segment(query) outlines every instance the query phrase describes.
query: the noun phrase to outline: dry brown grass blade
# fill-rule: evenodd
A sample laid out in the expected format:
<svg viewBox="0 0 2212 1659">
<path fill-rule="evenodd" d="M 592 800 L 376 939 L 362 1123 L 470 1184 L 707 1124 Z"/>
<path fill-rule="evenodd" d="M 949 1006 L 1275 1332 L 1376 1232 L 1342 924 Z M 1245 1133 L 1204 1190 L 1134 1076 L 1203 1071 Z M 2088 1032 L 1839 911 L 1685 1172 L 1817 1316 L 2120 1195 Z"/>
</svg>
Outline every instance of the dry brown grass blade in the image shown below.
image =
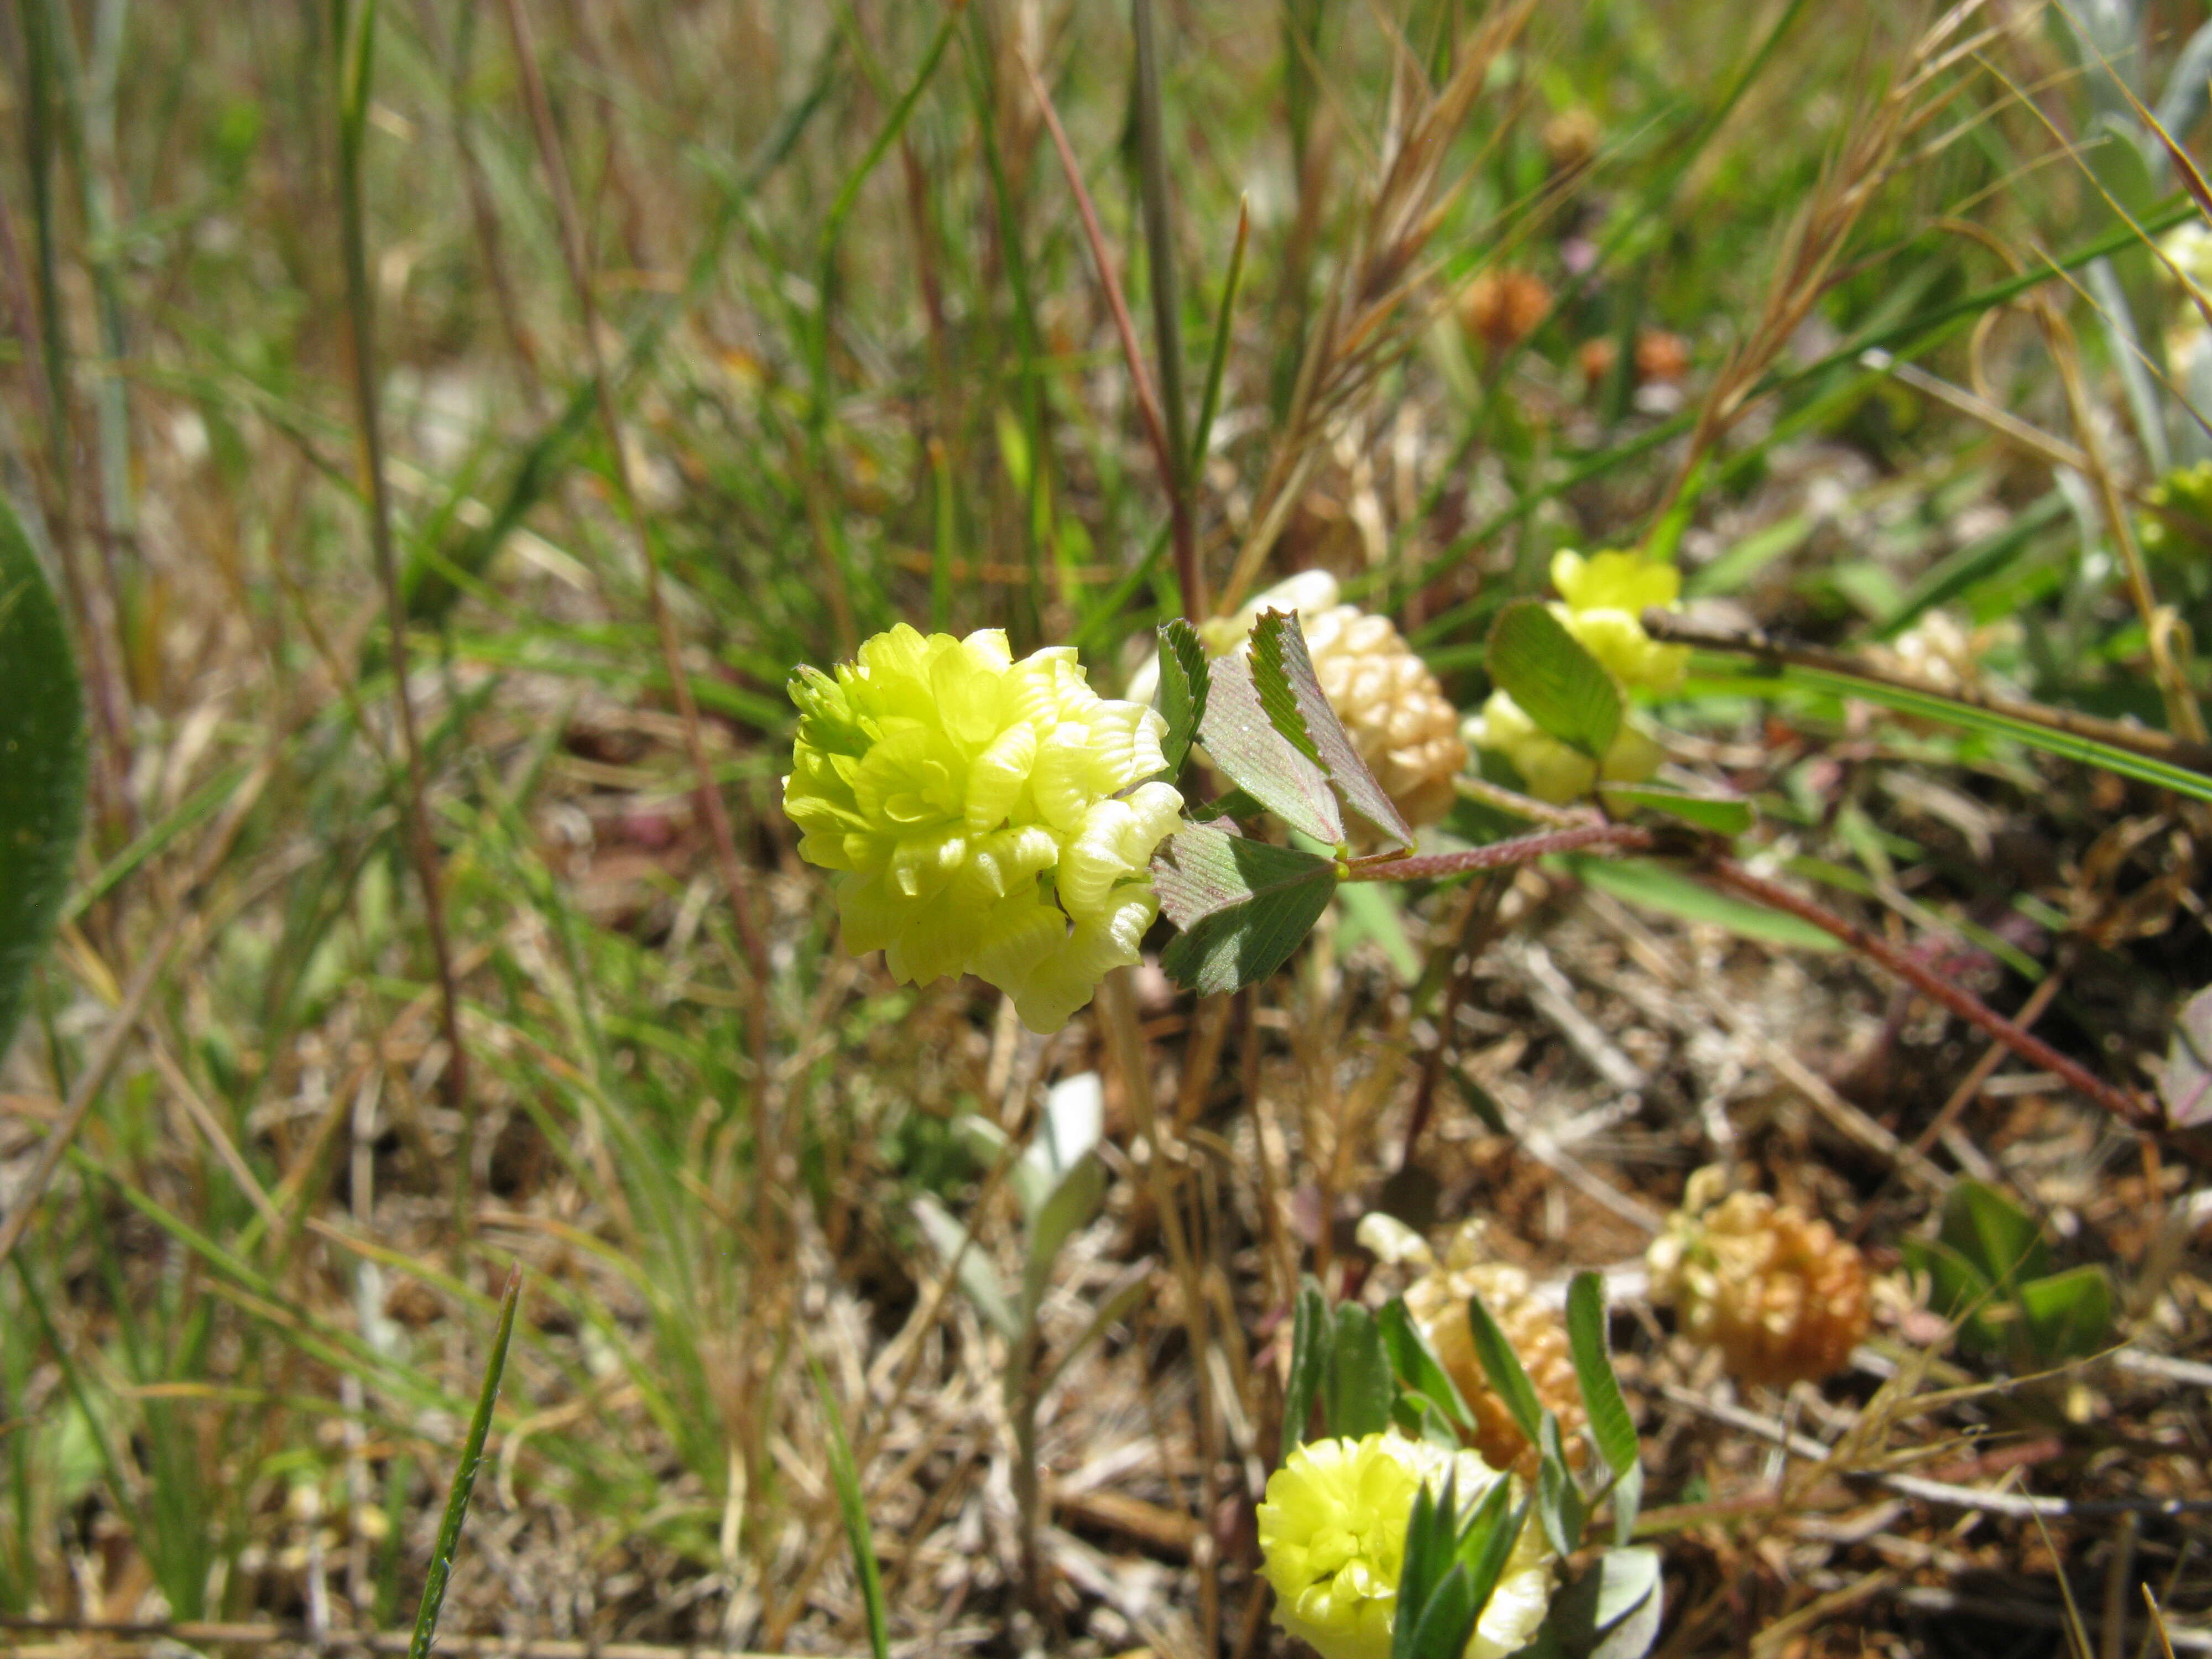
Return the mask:
<svg viewBox="0 0 2212 1659">
<path fill-rule="evenodd" d="M 150 1622 L 100 1620 L 35 1619 L 0 1614 L 0 1630 L 76 1638 L 44 1648 L 9 1644 L 9 1651 L 19 1656 L 34 1653 L 75 1656 L 87 1651 L 87 1638 L 96 1640 L 101 1648 L 158 1651 L 176 1646 L 259 1649 L 284 1648 L 321 1653 L 359 1652 L 404 1655 L 409 1651 L 410 1632 L 317 1632 L 307 1625 L 209 1621 Z M 772 1659 L 772 1656 L 733 1650 L 717 1645 L 474 1637 L 441 1632 L 433 1651 L 456 1659 Z"/>
<path fill-rule="evenodd" d="M 220 821 L 210 833 L 182 889 L 166 907 L 167 919 L 136 969 L 84 1069 L 73 1079 L 68 1097 L 32 1169 L 11 1196 L 8 1215 L 0 1226 L 0 1265 L 4 1265 L 24 1235 L 70 1146 L 133 1038 L 152 995 L 187 935 L 204 927 L 206 920 L 196 902 L 201 887 L 222 863 L 274 770 L 273 762 L 264 761 L 241 786 Z"/>
<path fill-rule="evenodd" d="M 1847 242 L 1863 212 L 1894 173 L 1904 142 L 1942 108 L 1956 91 L 1930 93 L 1942 72 L 1979 46 L 1982 35 L 1955 44 L 1953 39 L 1981 7 L 1982 0 L 1965 0 L 1939 18 L 1911 47 L 1897 81 L 1878 96 L 1823 173 L 1783 238 L 1784 252 L 1753 328 L 1714 379 L 1698 414 L 1687 448 L 1656 517 L 1662 520 L 1701 469 L 1713 448 L 1747 411 L 1765 374 L 1829 288 Z"/>
<path fill-rule="evenodd" d="M 2057 307 L 2039 293 L 2026 300 L 2061 377 L 2061 384 L 2087 465 L 2077 471 L 2091 483 L 2125 573 L 2130 595 L 2146 629 L 2154 680 L 2166 704 L 2170 727 L 2185 737 L 2201 742 L 2208 736 L 2202 708 L 2190 687 L 2187 633 L 2156 599 L 2126 506 L 2103 454 L 2072 330 Z M 2209 323 L 2212 323 L 2212 302 L 2106 188 L 2075 145 L 2069 144 L 2049 115 L 1995 64 L 1984 59 L 1984 67 L 2045 128 L 2117 216 L 2125 222 L 2179 282 Z M 2193 196 L 2204 211 L 2203 181 L 2184 155 L 2179 161 Z M 2137 101 L 2134 106 L 2178 156 L 2179 148 Z M 2124 82 L 2106 66 L 2110 78 L 2125 90 Z"/>
</svg>

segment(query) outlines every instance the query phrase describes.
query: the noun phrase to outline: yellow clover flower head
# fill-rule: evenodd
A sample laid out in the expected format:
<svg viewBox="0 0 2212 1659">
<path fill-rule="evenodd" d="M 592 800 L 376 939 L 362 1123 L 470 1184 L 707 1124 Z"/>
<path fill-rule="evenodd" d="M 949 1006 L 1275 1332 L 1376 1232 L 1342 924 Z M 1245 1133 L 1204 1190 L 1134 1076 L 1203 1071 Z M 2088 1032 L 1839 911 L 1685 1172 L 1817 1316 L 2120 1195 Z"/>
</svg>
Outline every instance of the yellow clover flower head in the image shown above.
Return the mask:
<svg viewBox="0 0 2212 1659">
<path fill-rule="evenodd" d="M 1462 732 L 1468 745 L 1500 752 L 1514 765 L 1531 797 L 1559 805 L 1583 799 L 1599 781 L 1636 784 L 1650 778 L 1657 769 L 1664 754 L 1650 738 L 1624 720 L 1600 768 L 1583 754 L 1545 731 L 1503 690 L 1492 692 L 1480 712 L 1466 722 Z"/>
<path fill-rule="evenodd" d="M 1690 648 L 1656 643 L 1645 632 L 1640 617 L 1646 607 L 1674 608 L 1680 597 L 1680 574 L 1673 564 L 1631 553 L 1605 551 L 1587 556 L 1569 550 L 1555 555 L 1550 573 L 1562 599 L 1550 607 L 1573 635 L 1626 687 L 1642 687 L 1663 696 L 1679 688 L 1686 676 Z"/>
<path fill-rule="evenodd" d="M 1462 1513 L 1503 1476 L 1472 1452 L 1451 1452 L 1387 1431 L 1365 1437 L 1314 1441 L 1295 1449 L 1270 1479 L 1257 1515 L 1264 1573 L 1277 1594 L 1276 1621 L 1287 1632 L 1310 1644 L 1324 1659 L 1389 1659 L 1408 1524 L 1415 1496 L 1424 1485 L 1437 1493 L 1451 1476 Z M 1556 1558 L 1538 1526 L 1524 1525 L 1504 1573 L 1465 1650 L 1465 1659 L 1499 1659 L 1532 1641 L 1549 1607 Z"/>
<path fill-rule="evenodd" d="M 831 676 L 802 666 L 789 690 L 802 715 L 783 802 L 807 860 L 833 872 L 847 951 L 883 950 L 895 978 L 916 984 L 969 971 L 1009 993 L 1024 1023 L 1039 1032 L 1056 1030 L 1086 1003 L 1109 969 L 1137 962 L 1139 941 L 1158 910 L 1146 870 L 1153 850 L 1179 822 L 1182 798 L 1170 784 L 1146 781 L 1164 770 L 1162 718 L 1136 704 L 1103 700 L 1091 690 L 1072 647 L 1047 647 L 1014 662 L 1002 631 L 926 636 L 902 624 L 869 640 Z"/>
</svg>

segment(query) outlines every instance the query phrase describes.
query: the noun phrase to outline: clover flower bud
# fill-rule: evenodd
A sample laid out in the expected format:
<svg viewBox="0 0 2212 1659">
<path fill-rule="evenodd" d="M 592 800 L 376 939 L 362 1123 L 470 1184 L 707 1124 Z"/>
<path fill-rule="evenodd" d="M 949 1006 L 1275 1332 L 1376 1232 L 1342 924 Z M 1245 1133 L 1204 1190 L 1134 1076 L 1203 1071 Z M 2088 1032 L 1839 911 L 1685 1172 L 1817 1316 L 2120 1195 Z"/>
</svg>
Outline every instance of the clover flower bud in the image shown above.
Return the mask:
<svg viewBox="0 0 2212 1659">
<path fill-rule="evenodd" d="M 1412 1505 L 1423 1486 L 1439 1494 L 1449 1476 L 1462 1515 L 1504 1476 L 1472 1452 L 1454 1452 L 1387 1432 L 1312 1442 L 1294 1449 L 1270 1479 L 1257 1514 L 1263 1572 L 1277 1594 L 1276 1621 L 1285 1632 L 1311 1644 L 1324 1659 L 1389 1659 Z M 1556 1559 L 1540 1527 L 1524 1523 L 1501 1577 L 1465 1650 L 1465 1659 L 1498 1659 L 1531 1641 L 1549 1608 Z"/>
<path fill-rule="evenodd" d="M 1650 778 L 1656 769 L 1663 755 L 1653 740 L 1624 720 L 1601 767 L 1583 754 L 1547 732 L 1503 690 L 1492 692 L 1480 713 L 1465 722 L 1462 732 L 1468 745 L 1500 753 L 1510 763 L 1532 797 L 1555 804 L 1564 804 L 1586 797 L 1598 782 L 1635 783 Z"/>
<path fill-rule="evenodd" d="M 1690 653 L 1688 647 L 1663 645 L 1651 640 L 1642 624 L 1642 613 L 1647 607 L 1675 608 L 1679 599 L 1681 576 L 1673 565 L 1627 552 L 1606 551 L 1586 556 L 1568 550 L 1555 555 L 1550 574 L 1562 599 L 1549 607 L 1568 629 L 1626 688 L 1642 688 L 1663 696 L 1678 689 L 1686 676 Z"/>
<path fill-rule="evenodd" d="M 801 717 L 783 803 L 801 833 L 800 855 L 835 875 L 844 947 L 856 953 L 880 948 L 895 978 L 916 984 L 969 971 L 1006 991 L 1032 1030 L 1055 1030 L 1091 999 L 1107 970 L 1138 961 L 1139 941 L 1158 910 L 1147 872 L 1152 851 L 1180 820 L 1182 796 L 1154 776 L 1164 770 L 1161 717 L 1133 703 L 1103 700 L 1091 690 L 1072 647 L 1046 647 L 1016 663 L 1000 631 L 925 636 L 903 624 L 871 639 L 831 676 L 802 666 L 789 688 Z"/>
</svg>

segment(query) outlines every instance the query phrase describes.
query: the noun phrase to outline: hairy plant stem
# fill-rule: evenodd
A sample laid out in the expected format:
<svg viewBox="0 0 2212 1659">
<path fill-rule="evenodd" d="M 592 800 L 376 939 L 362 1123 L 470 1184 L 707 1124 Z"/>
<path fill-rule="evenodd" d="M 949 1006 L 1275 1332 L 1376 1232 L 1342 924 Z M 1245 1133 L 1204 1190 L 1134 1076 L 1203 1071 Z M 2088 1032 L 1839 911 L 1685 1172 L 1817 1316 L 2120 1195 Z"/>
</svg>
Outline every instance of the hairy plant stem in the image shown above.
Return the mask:
<svg viewBox="0 0 2212 1659">
<path fill-rule="evenodd" d="M 352 378 L 362 467 L 367 476 L 373 556 L 386 612 L 396 712 L 405 760 L 407 837 L 410 857 L 422 891 L 441 999 L 441 1025 L 449 1055 L 441 1084 L 448 1104 L 460 1118 L 460 1146 L 455 1176 L 455 1224 L 464 1240 L 471 1230 L 474 1121 L 467 1054 L 461 1030 L 458 988 L 447 926 L 439 859 L 428 816 L 426 767 L 410 685 L 407 614 L 392 535 L 390 500 L 381 435 L 374 328 L 374 302 L 368 264 L 362 166 L 374 57 L 377 0 L 365 0 L 356 12 L 349 0 L 333 0 L 334 36 L 339 55 L 341 230 L 351 343 Z"/>
<path fill-rule="evenodd" d="M 1645 851 L 1656 844 L 1657 838 L 1650 830 L 1627 823 L 1596 823 L 1522 836 L 1455 852 L 1403 857 L 1383 854 L 1352 860 L 1340 866 L 1340 879 L 1349 882 L 1439 879 L 1462 874 L 1497 870 L 1552 854 L 1595 847 L 1607 847 L 1621 851 Z"/>
<path fill-rule="evenodd" d="M 2138 1101 L 1984 1005 L 1980 1000 L 1878 935 L 1782 885 L 1754 874 L 1733 859 L 1723 857 L 1708 863 L 1704 872 L 1717 884 L 1740 895 L 1811 923 L 1992 1037 L 2027 1062 L 2057 1077 L 2124 1122 L 2147 1127 L 2149 1115 Z"/>
</svg>

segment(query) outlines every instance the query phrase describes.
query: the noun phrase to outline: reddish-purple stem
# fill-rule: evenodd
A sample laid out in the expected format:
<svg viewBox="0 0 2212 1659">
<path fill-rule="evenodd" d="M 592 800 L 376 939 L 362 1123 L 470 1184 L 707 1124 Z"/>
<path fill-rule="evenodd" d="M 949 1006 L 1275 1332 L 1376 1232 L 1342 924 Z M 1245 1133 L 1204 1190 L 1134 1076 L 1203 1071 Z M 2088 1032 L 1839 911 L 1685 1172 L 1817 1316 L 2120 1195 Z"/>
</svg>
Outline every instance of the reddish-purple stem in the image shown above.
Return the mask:
<svg viewBox="0 0 2212 1659">
<path fill-rule="evenodd" d="M 1719 859 L 1707 868 L 1717 883 L 1758 902 L 1784 911 L 1826 932 L 1952 1012 L 1988 1034 L 2027 1062 L 2057 1077 L 2125 1122 L 2144 1124 L 2148 1115 L 2134 1097 L 2090 1072 L 1874 933 L 1777 884 L 1756 875 L 1733 860 Z"/>
<path fill-rule="evenodd" d="M 1202 620 L 1203 592 L 1197 560 L 1195 531 L 1187 493 L 1179 482 L 1182 475 L 1169 441 L 1159 401 L 1144 363 L 1142 350 L 1094 206 L 1070 143 L 1041 77 L 1026 57 L 1018 53 L 1068 179 L 1129 368 L 1134 395 L 1170 499 L 1172 542 L 1186 619 L 1194 625 Z"/>
<path fill-rule="evenodd" d="M 1637 825 L 1601 823 L 1522 836 L 1455 852 L 1406 857 L 1376 856 L 1353 861 L 1345 868 L 1341 878 L 1347 881 L 1395 881 L 1436 878 L 1505 867 L 1554 854 L 1602 846 L 1626 851 L 1644 851 L 1656 843 L 1652 832 Z"/>
</svg>

